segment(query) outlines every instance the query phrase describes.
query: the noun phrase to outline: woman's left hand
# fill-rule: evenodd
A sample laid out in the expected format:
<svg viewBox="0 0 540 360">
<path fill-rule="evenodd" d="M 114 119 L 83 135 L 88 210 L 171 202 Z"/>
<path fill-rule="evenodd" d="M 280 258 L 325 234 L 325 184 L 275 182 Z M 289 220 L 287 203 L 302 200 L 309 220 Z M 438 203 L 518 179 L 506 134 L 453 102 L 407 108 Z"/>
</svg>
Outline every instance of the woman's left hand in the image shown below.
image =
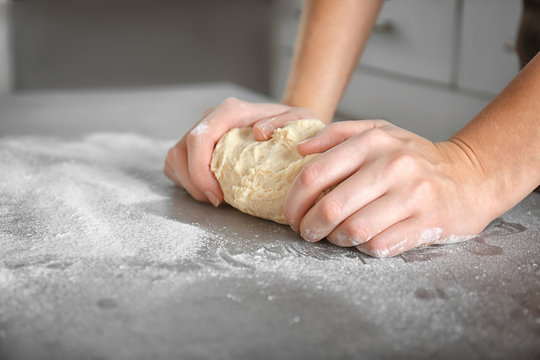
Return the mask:
<svg viewBox="0 0 540 360">
<path fill-rule="evenodd" d="M 289 191 L 284 208 L 285 214 L 293 230 L 299 232 L 306 241 L 315 242 L 327 237 L 331 243 L 341 246 L 355 246 L 361 251 L 375 257 L 392 256 L 422 245 L 448 243 L 468 239 L 479 233 L 497 214 L 491 209 L 497 195 L 490 192 L 481 165 L 462 144 L 455 141 L 435 143 L 382 120 L 365 120 L 333 123 L 312 139 L 298 145 L 298 152 L 303 155 L 321 153 L 317 158 L 306 166 L 296 178 Z M 316 200 L 328 189 L 332 189 L 318 201 Z"/>
</svg>

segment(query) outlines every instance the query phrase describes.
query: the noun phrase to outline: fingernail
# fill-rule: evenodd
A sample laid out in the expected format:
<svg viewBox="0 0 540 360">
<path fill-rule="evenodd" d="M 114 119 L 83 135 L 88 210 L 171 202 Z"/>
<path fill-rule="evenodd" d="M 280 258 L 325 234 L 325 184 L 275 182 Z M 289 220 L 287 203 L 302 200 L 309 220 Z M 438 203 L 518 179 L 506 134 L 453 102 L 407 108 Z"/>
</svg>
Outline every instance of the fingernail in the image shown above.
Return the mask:
<svg viewBox="0 0 540 360">
<path fill-rule="evenodd" d="M 335 237 L 339 244 L 339 246 L 356 246 L 362 244 L 362 242 L 357 238 L 353 236 L 349 236 L 345 234 L 341 233 L 339 233 L 335 235 Z"/>
<path fill-rule="evenodd" d="M 263 134 L 265 138 L 265 139 L 269 139 L 271 135 L 275 129 L 273 125 L 271 123 L 267 122 L 259 125 L 260 129 Z"/>
<path fill-rule="evenodd" d="M 390 256 L 390 251 L 387 249 L 373 249 L 369 250 L 362 246 L 363 245 L 359 245 L 355 247 L 361 252 L 372 257 L 379 258 L 385 258 Z"/>
<path fill-rule="evenodd" d="M 209 201 L 213 204 L 214 207 L 218 207 L 220 204 L 220 202 L 217 196 L 212 192 L 208 190 L 204 192 Z"/>
<path fill-rule="evenodd" d="M 367 255 L 372 256 L 374 255 L 368 250 L 361 245 L 357 245 L 356 248 L 361 252 Z"/>
<path fill-rule="evenodd" d="M 305 229 L 303 233 L 304 234 L 301 234 L 304 239 L 309 242 L 315 242 L 320 239 L 319 238 L 316 233 L 313 232 L 309 229 Z"/>
</svg>

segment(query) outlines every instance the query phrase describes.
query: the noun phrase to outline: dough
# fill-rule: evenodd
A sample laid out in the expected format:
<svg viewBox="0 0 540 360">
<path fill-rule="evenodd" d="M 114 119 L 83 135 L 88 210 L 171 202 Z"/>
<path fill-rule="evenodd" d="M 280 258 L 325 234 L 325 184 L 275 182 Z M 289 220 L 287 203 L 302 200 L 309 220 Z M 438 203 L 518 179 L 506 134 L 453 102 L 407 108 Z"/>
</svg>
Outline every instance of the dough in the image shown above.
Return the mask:
<svg viewBox="0 0 540 360">
<path fill-rule="evenodd" d="M 283 212 L 284 202 L 289 188 L 297 175 L 305 165 L 318 155 L 312 154 L 305 157 L 300 156 L 296 150 L 296 146 L 300 142 L 316 135 L 325 125 L 317 119 L 304 119 L 290 122 L 280 129 L 276 129 L 271 139 L 267 141 L 258 141 L 254 139 L 251 127 L 232 129 L 221 138 L 214 149 L 211 165 L 211 169 L 219 183 L 223 192 L 225 202 L 245 213 L 284 224 L 288 224 Z"/>
</svg>

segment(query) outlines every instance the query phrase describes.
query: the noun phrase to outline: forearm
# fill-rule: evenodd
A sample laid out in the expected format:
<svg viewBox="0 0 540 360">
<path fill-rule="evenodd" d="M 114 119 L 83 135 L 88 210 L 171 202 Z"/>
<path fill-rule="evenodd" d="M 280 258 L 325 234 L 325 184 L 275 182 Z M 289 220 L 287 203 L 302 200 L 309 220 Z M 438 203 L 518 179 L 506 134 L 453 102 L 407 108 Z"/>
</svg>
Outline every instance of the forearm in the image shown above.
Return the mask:
<svg viewBox="0 0 540 360">
<path fill-rule="evenodd" d="M 283 103 L 288 105 L 309 108 L 325 123 L 330 122 L 366 43 L 381 6 L 383 0 L 339 0 L 306 0 L 304 6 L 293 60 L 287 86 L 283 98 Z"/>
<path fill-rule="evenodd" d="M 482 171 L 484 181 L 479 186 L 488 191 L 493 200 L 488 211 L 494 211 L 493 216 L 497 216 L 514 205 L 540 184 L 540 54 L 536 56 L 521 72 L 497 97 L 464 128 L 449 140 L 460 146 Z"/>
</svg>

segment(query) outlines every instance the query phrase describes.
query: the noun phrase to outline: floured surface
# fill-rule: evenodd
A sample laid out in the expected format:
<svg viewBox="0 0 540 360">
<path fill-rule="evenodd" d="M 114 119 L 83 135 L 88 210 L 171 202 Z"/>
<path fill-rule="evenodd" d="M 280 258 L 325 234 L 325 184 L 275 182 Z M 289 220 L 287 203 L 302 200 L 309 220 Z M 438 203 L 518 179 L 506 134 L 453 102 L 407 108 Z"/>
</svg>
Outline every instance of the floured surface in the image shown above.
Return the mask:
<svg viewBox="0 0 540 360">
<path fill-rule="evenodd" d="M 228 207 L 217 208 L 193 201 L 185 192 L 173 186 L 161 173 L 162 162 L 171 141 L 158 140 L 150 136 L 110 133 L 72 136 L 74 113 L 65 116 L 66 105 L 91 118 L 93 109 L 99 106 L 100 124 L 114 123 L 113 129 L 139 128 L 141 133 L 150 134 L 148 119 L 165 134 L 176 133 L 171 124 L 181 116 L 171 110 L 190 106 L 198 96 L 203 104 L 186 119 L 201 113 L 209 100 L 207 93 L 161 97 L 153 91 L 145 111 L 146 95 L 116 97 L 110 93 L 95 100 L 87 96 L 40 97 L 37 103 L 30 97 L 24 97 L 20 108 L 10 107 L 18 117 L 39 124 L 41 116 L 52 116 L 39 105 L 46 103 L 57 124 L 69 124 L 69 132 L 62 126 L 39 125 L 52 133 L 71 135 L 71 140 L 40 137 L 8 137 L 0 121 L 0 255 L 0 359 L 155 359 L 352 358 L 537 358 L 540 353 L 540 194 L 534 194 L 489 226 L 480 237 L 463 243 L 423 248 L 393 258 L 379 260 L 325 243 L 310 244 L 300 239 L 286 227 L 248 216 Z M 150 116 L 170 103 L 170 122 L 166 127 Z M 138 122 L 131 116 L 118 116 L 117 109 L 143 114 Z M 211 101 L 230 95 L 232 89 L 225 89 Z M 7 128 L 28 131 L 13 123 Z M 0 105 L 0 120 L 3 115 L 6 108 Z"/>
<path fill-rule="evenodd" d="M 4 139 L 0 144 L 0 217 L 1 256 L 5 262 L 16 263 L 19 257 L 34 259 L 38 261 L 44 257 L 59 257 L 65 261 L 78 261 L 86 258 L 95 259 L 114 259 L 139 258 L 149 261 L 171 262 L 193 256 L 209 234 L 200 228 L 147 213 L 140 208 L 141 204 L 167 199 L 151 189 L 151 185 L 130 175 L 129 171 L 159 171 L 156 161 L 168 145 L 134 135 L 97 134 L 86 138 L 79 142 L 57 142 L 48 139 L 30 138 L 16 140 Z M 178 238 L 178 234 L 182 235 L 181 242 Z"/>
</svg>

